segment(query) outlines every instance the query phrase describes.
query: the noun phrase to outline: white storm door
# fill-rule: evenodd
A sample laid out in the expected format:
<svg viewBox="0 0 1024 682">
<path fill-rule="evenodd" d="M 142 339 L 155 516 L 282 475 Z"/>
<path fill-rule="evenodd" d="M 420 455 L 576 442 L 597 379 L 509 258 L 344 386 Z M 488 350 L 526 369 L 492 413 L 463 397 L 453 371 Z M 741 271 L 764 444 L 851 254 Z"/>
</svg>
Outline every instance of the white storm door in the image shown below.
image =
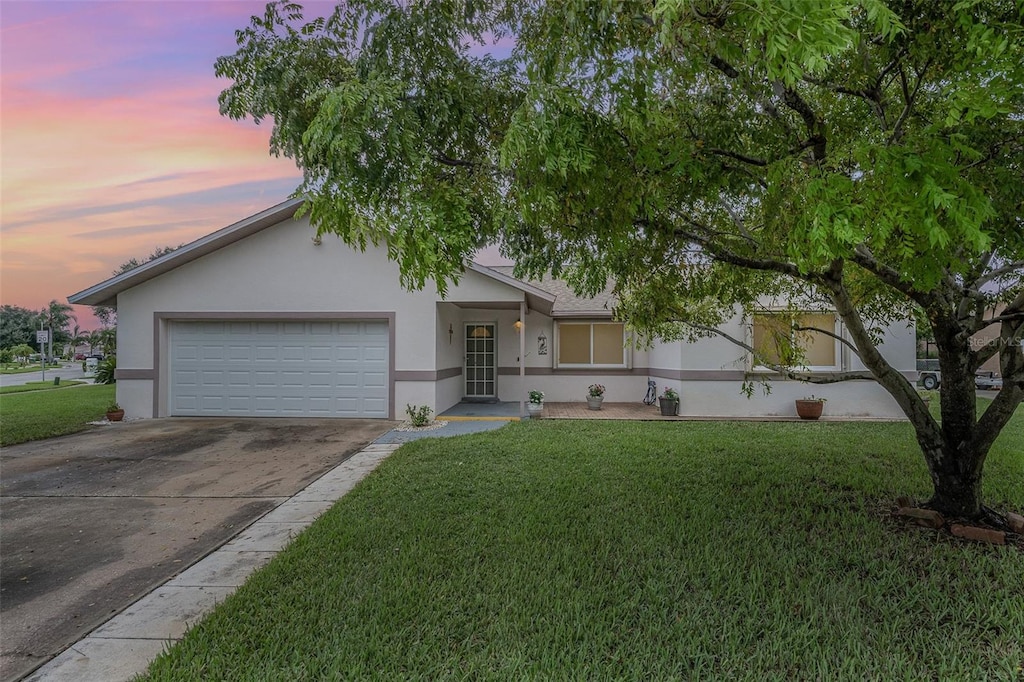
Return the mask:
<svg viewBox="0 0 1024 682">
<path fill-rule="evenodd" d="M 492 323 L 474 323 L 465 325 L 465 396 L 469 398 L 490 398 L 496 396 L 496 325 Z"/>
</svg>

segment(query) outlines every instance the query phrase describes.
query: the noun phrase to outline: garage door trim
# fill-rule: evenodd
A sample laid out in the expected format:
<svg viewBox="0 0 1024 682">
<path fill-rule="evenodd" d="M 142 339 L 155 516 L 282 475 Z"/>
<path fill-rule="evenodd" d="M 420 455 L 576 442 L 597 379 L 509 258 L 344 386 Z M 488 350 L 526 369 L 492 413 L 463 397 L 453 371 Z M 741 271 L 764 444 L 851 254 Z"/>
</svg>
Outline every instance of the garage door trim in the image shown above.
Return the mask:
<svg viewBox="0 0 1024 682">
<path fill-rule="evenodd" d="M 347 312 L 339 311 L 267 312 L 227 312 L 207 311 L 185 312 L 159 312 L 154 312 L 153 337 L 154 341 L 153 358 L 155 370 L 153 384 L 153 417 L 167 416 L 169 412 L 169 397 L 164 390 L 169 384 L 169 362 L 164 358 L 169 358 L 169 322 L 203 321 L 326 321 L 349 322 L 355 321 L 376 322 L 387 322 L 388 329 L 388 419 L 395 418 L 395 312 Z"/>
</svg>

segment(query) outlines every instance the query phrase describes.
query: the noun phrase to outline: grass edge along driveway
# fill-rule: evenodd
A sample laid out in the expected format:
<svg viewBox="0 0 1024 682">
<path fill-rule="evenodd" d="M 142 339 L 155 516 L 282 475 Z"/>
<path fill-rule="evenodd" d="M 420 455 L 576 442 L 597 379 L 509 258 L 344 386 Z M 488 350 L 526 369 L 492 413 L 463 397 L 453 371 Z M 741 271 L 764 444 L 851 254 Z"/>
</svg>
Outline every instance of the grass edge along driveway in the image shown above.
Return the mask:
<svg viewBox="0 0 1024 682">
<path fill-rule="evenodd" d="M 928 477 L 908 424 L 684 422 L 676 423 L 540 421 L 455 439 L 426 439 L 407 444 L 151 666 L 148 679 L 695 679 L 1020 679 L 1024 662 L 1024 553 L 1018 548 L 973 544 L 930 530 L 907 526 L 887 513 L 896 495 L 928 496 Z M 988 456 L 985 501 L 996 507 L 1024 508 L 1024 412 L 1020 410 Z"/>
<path fill-rule="evenodd" d="M 107 407 L 114 401 L 115 385 L 72 386 L 66 390 L 38 390 L 0 395 L 0 446 L 6 446 L 78 432 L 88 428 L 88 422 L 102 419 Z"/>
</svg>

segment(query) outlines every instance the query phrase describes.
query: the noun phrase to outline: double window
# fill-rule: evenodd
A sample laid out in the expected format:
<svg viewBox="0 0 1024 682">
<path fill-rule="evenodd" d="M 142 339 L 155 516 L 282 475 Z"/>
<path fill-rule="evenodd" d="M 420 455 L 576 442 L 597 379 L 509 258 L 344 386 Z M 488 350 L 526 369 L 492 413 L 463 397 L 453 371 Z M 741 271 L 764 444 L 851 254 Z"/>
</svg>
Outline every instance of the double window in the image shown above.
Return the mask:
<svg viewBox="0 0 1024 682">
<path fill-rule="evenodd" d="M 558 322 L 557 327 L 557 366 L 563 368 L 626 368 L 628 359 L 624 325 L 616 322 Z"/>
<path fill-rule="evenodd" d="M 762 366 L 781 365 L 799 367 L 810 370 L 836 370 L 839 364 L 838 342 L 835 337 L 825 333 L 837 334 L 837 321 L 834 313 L 804 312 L 798 313 L 780 312 L 753 315 L 752 345 L 756 353 L 754 364 Z"/>
</svg>

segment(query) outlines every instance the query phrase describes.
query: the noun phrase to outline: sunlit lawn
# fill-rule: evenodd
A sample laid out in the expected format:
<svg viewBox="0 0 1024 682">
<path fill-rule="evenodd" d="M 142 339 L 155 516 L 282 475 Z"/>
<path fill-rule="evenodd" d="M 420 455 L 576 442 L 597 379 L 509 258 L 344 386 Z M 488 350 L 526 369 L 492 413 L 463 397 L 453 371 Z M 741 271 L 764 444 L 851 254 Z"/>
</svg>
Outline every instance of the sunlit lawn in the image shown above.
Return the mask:
<svg viewBox="0 0 1024 682">
<path fill-rule="evenodd" d="M 114 399 L 115 385 L 95 385 L 74 387 L 57 390 L 36 390 L 0 396 L 0 445 L 6 446 L 18 443 L 68 434 L 88 428 L 88 422 L 100 419 L 104 416 L 106 409 Z"/>
<path fill-rule="evenodd" d="M 1021 679 L 1024 675 L 1024 553 L 1019 548 L 970 544 L 941 532 L 908 526 L 888 514 L 893 499 L 901 495 L 928 496 L 928 476 L 907 424 L 826 423 L 546 422 L 514 424 L 498 431 L 454 439 L 426 439 L 406 445 L 152 666 L 152 680 L 224 679 L 297 680 L 342 679 L 874 679 Z M 1024 509 L 1024 416 L 1020 410 L 989 456 L 984 495 L 992 507 Z"/>
</svg>

